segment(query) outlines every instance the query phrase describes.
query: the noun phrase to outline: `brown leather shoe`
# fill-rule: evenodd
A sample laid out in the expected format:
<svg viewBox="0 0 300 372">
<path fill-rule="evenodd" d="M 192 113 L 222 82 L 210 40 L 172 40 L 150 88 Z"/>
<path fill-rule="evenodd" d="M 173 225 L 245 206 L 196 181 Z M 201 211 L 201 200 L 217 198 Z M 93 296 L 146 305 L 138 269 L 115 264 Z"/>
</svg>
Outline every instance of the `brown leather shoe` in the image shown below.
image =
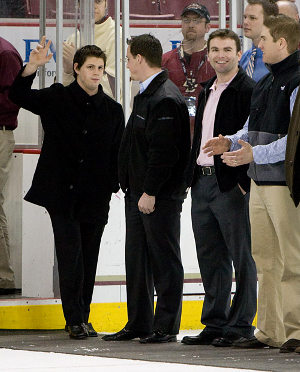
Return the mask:
<svg viewBox="0 0 300 372">
<path fill-rule="evenodd" d="M 239 348 L 255 349 L 266 348 L 270 348 L 270 346 L 266 344 L 261 342 L 254 336 L 250 338 L 246 338 L 242 337 L 238 340 L 234 342 L 233 342 L 232 346 Z"/>
<path fill-rule="evenodd" d="M 296 353 L 300 353 L 300 346 L 296 348 L 295 351 Z"/>
<path fill-rule="evenodd" d="M 280 348 L 279 352 L 282 353 L 288 353 L 295 352 L 297 348 L 300 348 L 300 340 L 296 339 L 290 339 L 284 343 Z"/>
</svg>

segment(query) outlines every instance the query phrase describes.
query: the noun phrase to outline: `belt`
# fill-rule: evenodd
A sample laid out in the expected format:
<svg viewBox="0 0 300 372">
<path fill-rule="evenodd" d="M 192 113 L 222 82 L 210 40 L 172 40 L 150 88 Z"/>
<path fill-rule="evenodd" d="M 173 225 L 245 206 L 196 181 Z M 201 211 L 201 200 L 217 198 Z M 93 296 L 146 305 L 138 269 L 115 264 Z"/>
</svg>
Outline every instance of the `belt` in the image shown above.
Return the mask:
<svg viewBox="0 0 300 372">
<path fill-rule="evenodd" d="M 4 126 L 0 125 L 0 130 L 5 130 L 3 131 L 7 130 L 12 131 L 13 129 L 13 128 L 6 126 Z"/>
<path fill-rule="evenodd" d="M 216 174 L 215 173 L 215 167 L 213 166 L 200 166 L 200 175 L 209 176 Z"/>
</svg>

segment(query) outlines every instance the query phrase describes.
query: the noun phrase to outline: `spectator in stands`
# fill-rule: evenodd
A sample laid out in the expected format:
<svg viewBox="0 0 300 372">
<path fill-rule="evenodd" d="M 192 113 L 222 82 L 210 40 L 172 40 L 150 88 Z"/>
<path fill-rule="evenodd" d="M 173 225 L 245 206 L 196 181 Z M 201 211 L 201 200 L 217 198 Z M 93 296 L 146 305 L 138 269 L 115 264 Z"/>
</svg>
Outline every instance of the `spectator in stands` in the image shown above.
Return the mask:
<svg viewBox="0 0 300 372">
<path fill-rule="evenodd" d="M 247 74 L 257 82 L 265 75 L 269 73 L 269 71 L 265 65 L 263 61 L 263 55 L 261 50 L 258 46 L 259 41 L 264 19 L 268 16 L 278 14 L 278 8 L 276 4 L 271 0 L 247 0 L 248 4 L 245 9 L 244 16 L 243 28 L 244 36 L 252 40 L 252 48 L 243 53 L 240 64 Z"/>
<path fill-rule="evenodd" d="M 249 114 L 251 95 L 255 83 L 238 64 L 242 54 L 239 36 L 232 31 L 220 29 L 210 34 L 208 40 L 208 58 L 216 72 L 216 76 L 210 80 L 200 94 L 195 124 L 195 130 L 189 165 L 187 169 L 187 185 L 192 187 L 192 221 L 198 260 L 205 293 L 201 321 L 206 327 L 198 336 L 185 336 L 181 342 L 188 344 L 195 344 L 221 346 L 231 346 L 233 342 L 241 337 L 249 338 L 253 336 L 253 320 L 256 313 L 256 289 L 257 283 L 255 263 L 251 255 L 250 229 L 248 217 L 248 200 L 244 199 L 250 188 L 250 180 L 247 176 L 248 165 L 232 169 L 223 164 L 220 156 L 209 157 L 201 150 L 207 140 L 220 133 L 234 133 L 242 127 Z M 236 290 L 231 306 L 232 263 L 235 270 Z"/>
<path fill-rule="evenodd" d="M 286 182 L 286 176 L 292 189 L 292 196 L 297 203 L 298 192 L 294 195 L 290 171 L 285 175 L 285 165 L 291 167 L 291 163 L 284 163 L 285 159 L 289 162 L 293 161 L 293 148 L 286 159 L 286 144 L 291 114 L 300 81 L 300 74 L 298 46 L 300 38 L 300 24 L 293 19 L 284 15 L 266 17 L 258 46 L 263 50 L 263 59 L 270 67 L 270 73 L 257 83 L 252 94 L 250 115 L 242 130 L 231 136 L 211 139 L 205 146 L 206 151 L 213 155 L 223 153 L 222 158 L 227 165 L 234 167 L 250 163 L 248 173 L 251 178 L 250 211 L 252 252 L 257 267 L 259 288 L 258 297 L 257 327 L 259 331 L 251 340 L 241 339 L 233 344 L 242 348 L 280 347 L 280 352 L 291 352 L 300 346 L 300 231 L 300 208 L 293 203 Z M 299 174 L 294 180 L 297 187 Z M 299 133 L 293 131 L 299 138 Z M 296 142 L 295 137 L 290 140 Z"/>
<path fill-rule="evenodd" d="M 23 65 L 22 58 L 12 44 L 0 37 L 0 294 L 7 294 L 15 292 L 15 286 L 14 273 L 10 263 L 10 251 L 7 221 L 3 207 L 4 201 L 3 191 L 8 178 L 10 164 L 15 143 L 13 131 L 17 126 L 17 116 L 20 108 L 14 104 L 8 97 L 9 88 Z"/>
<path fill-rule="evenodd" d="M 154 343 L 175 342 L 179 329 L 181 314 L 183 282 L 183 270 L 180 251 L 180 217 L 185 191 L 183 179 L 183 172 L 187 164 L 190 148 L 189 116 L 185 102 L 178 88 L 168 78 L 167 72 L 161 70 L 162 48 L 158 39 L 151 35 L 144 34 L 132 38 L 127 49 L 127 67 L 130 71 L 132 79 L 140 82 L 140 93 L 134 98 L 133 109 L 125 130 L 119 154 L 119 178 L 121 187 L 125 194 L 126 233 L 125 254 L 128 322 L 121 331 L 102 337 L 106 341 L 122 341 L 140 338 L 140 343 Z M 154 314 L 154 287 L 157 294 L 156 309 Z"/>
<path fill-rule="evenodd" d="M 25 16 L 25 10 L 26 6 L 25 4 L 25 0 L 1 0 L 0 9 L 0 18 L 24 18 Z"/>
<path fill-rule="evenodd" d="M 74 57 L 74 71 L 75 81 L 65 88 L 62 84 L 54 84 L 48 88 L 38 90 L 30 89 L 38 67 L 43 65 L 51 59 L 51 54 L 47 55 L 51 42 L 45 43 L 45 35 L 40 44 L 30 54 L 29 62 L 17 77 L 11 88 L 10 95 L 11 99 L 22 107 L 40 116 L 45 135 L 41 152 L 31 187 L 26 195 L 25 200 L 44 207 L 48 210 L 53 228 L 58 265 L 61 298 L 66 324 L 66 330 L 71 338 L 78 339 L 98 336 L 92 325 L 88 322 L 95 279 L 101 237 L 107 221 L 111 194 L 119 190 L 117 171 L 117 157 L 124 125 L 124 119 L 122 107 L 104 93 L 99 83 L 105 68 L 106 56 L 98 46 L 89 45 L 77 50 Z"/>
<path fill-rule="evenodd" d="M 279 0 L 281 1 L 277 1 L 277 4 L 279 11 L 280 14 L 284 14 L 294 19 L 299 22 L 299 14 L 297 6 L 295 3 L 287 0 Z"/>
<path fill-rule="evenodd" d="M 174 82 L 180 90 L 186 101 L 188 107 L 191 120 L 191 133 L 193 133 L 194 121 L 199 93 L 202 89 L 201 83 L 206 81 L 215 75 L 215 73 L 208 60 L 207 55 L 207 44 L 204 36 L 210 31 L 210 15 L 206 7 L 198 3 L 192 3 L 184 8 L 181 15 L 181 20 L 183 39 L 179 47 L 168 52 L 163 55 L 162 67 L 168 71 L 170 80 Z"/>
<path fill-rule="evenodd" d="M 114 99 L 115 95 L 115 23 L 111 17 L 107 15 L 107 1 L 114 1 L 112 0 L 95 0 L 95 44 L 102 49 L 107 57 L 107 60 L 105 72 L 101 80 L 101 84 L 104 92 Z M 63 81 L 64 85 L 68 85 L 74 80 L 73 73 L 73 67 L 72 63 L 74 54 L 76 49 L 75 46 L 75 34 L 72 34 L 66 41 L 64 44 L 63 57 L 63 68 L 64 66 Z M 78 43 L 79 41 L 79 34 L 78 36 Z"/>
</svg>

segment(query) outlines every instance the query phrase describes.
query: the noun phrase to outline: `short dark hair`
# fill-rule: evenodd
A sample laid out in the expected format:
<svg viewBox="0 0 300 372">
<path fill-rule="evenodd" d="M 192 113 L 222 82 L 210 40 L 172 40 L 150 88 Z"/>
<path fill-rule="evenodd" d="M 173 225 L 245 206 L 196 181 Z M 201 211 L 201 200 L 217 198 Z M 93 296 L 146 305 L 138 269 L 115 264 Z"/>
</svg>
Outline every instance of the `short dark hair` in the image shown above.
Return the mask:
<svg viewBox="0 0 300 372">
<path fill-rule="evenodd" d="M 77 50 L 74 56 L 73 61 L 73 74 L 75 78 L 77 78 L 77 74 L 74 69 L 74 64 L 77 63 L 77 68 L 80 69 L 85 62 L 88 57 L 91 57 L 102 58 L 104 62 L 104 69 L 105 67 L 107 58 L 105 54 L 102 50 L 102 49 L 95 45 L 86 45 Z"/>
<path fill-rule="evenodd" d="M 280 13 L 279 12 L 278 6 L 274 0 L 247 0 L 248 4 L 251 5 L 261 5 L 263 9 L 264 17 L 265 18 L 272 15 L 275 16 L 276 16 Z"/>
<path fill-rule="evenodd" d="M 300 24 L 294 19 L 282 14 L 277 15 L 279 16 L 272 16 L 268 17 L 264 20 L 264 24 L 269 30 L 270 34 L 275 42 L 281 38 L 285 39 L 287 43 L 287 49 L 289 54 L 294 53 L 298 48 L 300 37 Z"/>
<path fill-rule="evenodd" d="M 237 52 L 241 51 L 241 44 L 239 36 L 233 31 L 228 29 L 218 29 L 210 34 L 207 42 L 207 46 L 208 52 L 210 49 L 210 43 L 212 39 L 217 38 L 226 39 L 228 38 L 234 40 L 236 45 Z"/>
<path fill-rule="evenodd" d="M 150 34 L 143 34 L 138 36 L 134 36 L 130 39 L 127 40 L 127 43 L 130 47 L 130 52 L 135 58 L 137 54 L 139 54 L 144 57 L 146 61 L 150 67 L 161 67 L 162 61 L 162 56 L 163 52 L 161 44 L 159 40 Z"/>
</svg>

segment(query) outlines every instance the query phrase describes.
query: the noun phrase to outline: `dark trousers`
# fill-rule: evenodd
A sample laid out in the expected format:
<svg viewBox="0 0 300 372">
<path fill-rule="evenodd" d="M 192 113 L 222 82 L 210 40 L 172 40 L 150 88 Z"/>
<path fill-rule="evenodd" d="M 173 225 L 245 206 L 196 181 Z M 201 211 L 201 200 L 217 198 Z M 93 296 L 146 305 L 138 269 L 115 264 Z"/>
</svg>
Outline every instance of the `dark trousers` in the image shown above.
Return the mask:
<svg viewBox="0 0 300 372">
<path fill-rule="evenodd" d="M 104 224 L 89 223 L 85 223 L 63 216 L 50 213 L 50 216 L 53 228 L 58 266 L 60 290 L 63 310 L 67 325 L 78 325 L 84 322 L 88 322 L 97 266 L 100 243 L 104 228 Z"/>
<path fill-rule="evenodd" d="M 243 195 L 238 186 L 228 192 L 221 193 L 218 186 L 216 176 L 205 176 L 201 175 L 192 189 L 192 222 L 197 252 L 198 261 L 205 292 L 205 296 L 201 320 L 208 328 L 220 328 L 224 332 L 234 332 L 246 337 L 253 336 L 252 322 L 256 313 L 257 299 L 257 280 L 255 264 L 251 254 L 250 228 L 248 217 L 248 200 Z M 232 264 L 235 270 L 236 290 L 231 306 Z"/>
<path fill-rule="evenodd" d="M 182 200 L 156 200 L 155 211 L 148 215 L 138 212 L 138 197 L 127 195 L 125 199 L 126 225 L 126 239 L 125 252 L 128 320 L 126 328 L 141 333 L 150 333 L 154 330 L 159 330 L 171 334 L 177 334 L 179 331 L 182 303 L 183 279 L 183 270 L 180 252 L 180 217 L 182 206 Z M 157 304 L 154 316 L 154 286 L 157 294 Z"/>
</svg>

